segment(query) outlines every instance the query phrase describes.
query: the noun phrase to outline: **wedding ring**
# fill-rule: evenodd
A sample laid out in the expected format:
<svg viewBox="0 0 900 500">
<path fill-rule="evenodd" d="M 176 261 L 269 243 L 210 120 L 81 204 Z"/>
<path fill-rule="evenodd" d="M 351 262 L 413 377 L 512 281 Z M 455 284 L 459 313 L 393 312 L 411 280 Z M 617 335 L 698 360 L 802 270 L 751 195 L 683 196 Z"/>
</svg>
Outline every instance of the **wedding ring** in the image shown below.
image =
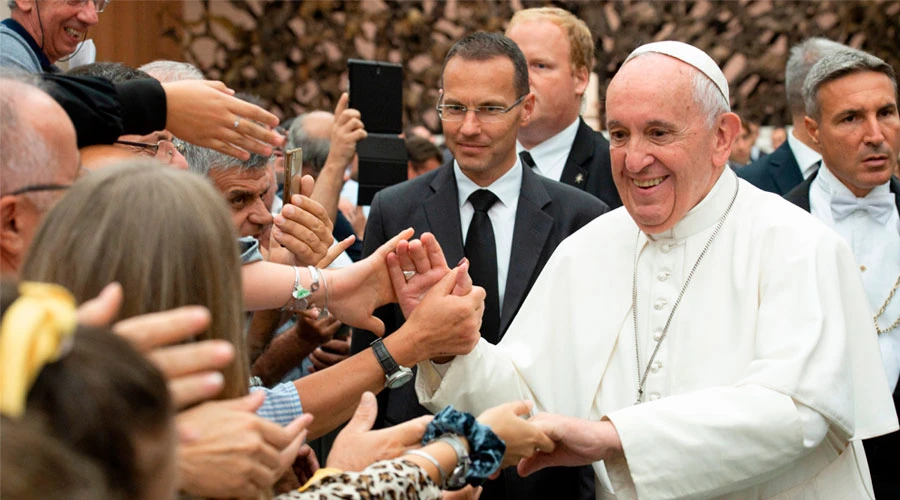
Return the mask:
<svg viewBox="0 0 900 500">
<path fill-rule="evenodd" d="M 414 271 L 403 271 L 403 274 L 406 281 L 408 281 L 417 273 Z"/>
<path fill-rule="evenodd" d="M 235 129 L 235 130 L 239 127 L 240 123 L 240 118 L 239 118 L 235 120 L 233 124 L 233 129 Z"/>
</svg>

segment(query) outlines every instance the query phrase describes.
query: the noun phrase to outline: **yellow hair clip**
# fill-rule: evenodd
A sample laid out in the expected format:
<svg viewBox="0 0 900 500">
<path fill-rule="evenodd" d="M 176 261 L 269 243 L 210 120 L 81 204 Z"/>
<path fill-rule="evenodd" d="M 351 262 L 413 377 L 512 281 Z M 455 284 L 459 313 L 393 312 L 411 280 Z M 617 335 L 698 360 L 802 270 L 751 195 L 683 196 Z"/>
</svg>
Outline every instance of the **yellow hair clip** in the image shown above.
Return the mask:
<svg viewBox="0 0 900 500">
<path fill-rule="evenodd" d="M 17 419 L 24 411 L 27 394 L 44 365 L 57 360 L 70 348 L 77 321 L 74 296 L 60 285 L 34 282 L 23 282 L 18 285 L 20 295 L 6 311 L 0 326 L 0 414 Z"/>
</svg>

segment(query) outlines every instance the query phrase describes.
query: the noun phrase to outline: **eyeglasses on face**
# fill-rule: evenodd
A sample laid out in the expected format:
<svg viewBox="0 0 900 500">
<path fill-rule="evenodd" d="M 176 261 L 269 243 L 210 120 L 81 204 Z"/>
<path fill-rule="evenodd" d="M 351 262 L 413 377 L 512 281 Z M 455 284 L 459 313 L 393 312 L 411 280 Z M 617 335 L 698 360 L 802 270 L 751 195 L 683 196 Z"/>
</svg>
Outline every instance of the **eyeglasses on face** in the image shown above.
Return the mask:
<svg viewBox="0 0 900 500">
<path fill-rule="evenodd" d="M 33 192 L 52 191 L 67 190 L 71 185 L 53 184 L 36 184 L 32 185 L 28 185 L 24 187 L 18 189 L 8 194 L 14 196 L 20 195 Z"/>
<path fill-rule="evenodd" d="M 148 143 L 132 141 L 118 140 L 114 143 L 139 149 L 140 154 L 153 157 L 157 157 L 161 151 L 169 158 L 173 157 L 175 150 L 184 155 L 186 145 L 181 139 L 173 138 L 171 141 L 167 140 L 161 140 L 155 143 Z"/>
<path fill-rule="evenodd" d="M 517 99 L 514 103 L 507 107 L 490 105 L 471 108 L 478 120 L 484 123 L 497 122 L 502 120 L 504 116 L 523 101 L 526 96 L 525 94 Z M 435 107 L 441 119 L 445 121 L 462 121 L 467 114 L 470 108 L 460 104 L 446 104 L 440 103 Z"/>
<path fill-rule="evenodd" d="M 110 2 L 110 0 L 67 0 L 67 4 L 71 6 L 83 6 L 90 2 L 94 4 L 97 13 L 102 13 Z"/>
</svg>

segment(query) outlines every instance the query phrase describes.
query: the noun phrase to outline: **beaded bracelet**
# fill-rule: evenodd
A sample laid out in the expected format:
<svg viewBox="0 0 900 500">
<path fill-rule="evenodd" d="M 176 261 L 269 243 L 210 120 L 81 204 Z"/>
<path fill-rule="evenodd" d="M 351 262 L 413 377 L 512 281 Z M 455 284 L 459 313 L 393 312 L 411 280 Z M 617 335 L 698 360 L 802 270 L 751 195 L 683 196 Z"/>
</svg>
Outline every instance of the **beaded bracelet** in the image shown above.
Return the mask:
<svg viewBox="0 0 900 500">
<path fill-rule="evenodd" d="M 481 485 L 486 479 L 500 467 L 507 445 L 487 426 L 480 423 L 471 415 L 454 409 L 451 404 L 436 414 L 428 425 L 422 440 L 423 446 L 444 434 L 456 434 L 465 438 L 469 445 L 469 456 L 471 463 L 466 479 L 467 483 L 477 487 Z"/>
</svg>

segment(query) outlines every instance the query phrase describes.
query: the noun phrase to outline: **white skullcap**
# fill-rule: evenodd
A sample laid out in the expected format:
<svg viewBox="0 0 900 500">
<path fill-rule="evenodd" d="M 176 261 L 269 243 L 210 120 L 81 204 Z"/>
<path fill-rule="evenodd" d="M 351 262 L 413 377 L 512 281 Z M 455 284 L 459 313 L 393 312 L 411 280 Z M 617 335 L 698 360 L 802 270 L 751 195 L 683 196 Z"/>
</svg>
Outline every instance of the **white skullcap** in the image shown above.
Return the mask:
<svg viewBox="0 0 900 500">
<path fill-rule="evenodd" d="M 694 46 L 679 41 L 662 41 L 645 44 L 632 51 L 625 61 L 626 63 L 639 55 L 647 53 L 660 53 L 677 59 L 696 68 L 711 80 L 725 98 L 726 103 L 730 103 L 730 97 L 728 83 L 720 68 L 708 54 Z"/>
</svg>

